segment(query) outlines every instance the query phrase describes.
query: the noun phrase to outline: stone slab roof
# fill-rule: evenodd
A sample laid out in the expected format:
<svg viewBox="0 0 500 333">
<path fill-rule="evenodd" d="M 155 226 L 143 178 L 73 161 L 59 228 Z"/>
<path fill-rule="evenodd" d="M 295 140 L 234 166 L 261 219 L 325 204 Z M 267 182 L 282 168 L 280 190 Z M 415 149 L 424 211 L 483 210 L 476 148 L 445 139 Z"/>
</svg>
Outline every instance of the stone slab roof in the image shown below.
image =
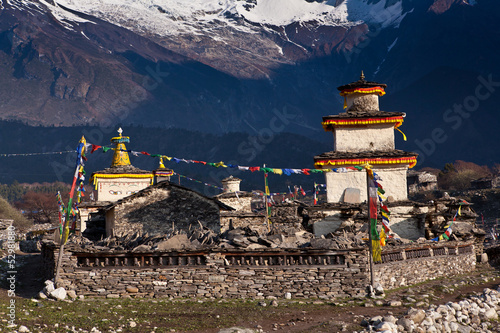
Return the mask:
<svg viewBox="0 0 500 333">
<path fill-rule="evenodd" d="M 330 119 L 343 119 L 358 118 L 356 119 L 363 118 L 371 118 L 394 117 L 405 117 L 406 113 L 402 112 L 398 112 L 376 111 L 356 111 L 354 112 L 349 112 L 341 113 L 337 115 L 329 115 L 323 117 L 323 121 Z"/>
<path fill-rule="evenodd" d="M 338 87 L 337 89 L 340 91 L 347 90 L 345 89 L 362 88 L 383 87 L 384 89 L 388 86 L 385 84 L 369 81 L 364 80 L 363 75 L 360 79 L 360 80 L 344 85 Z"/>
<path fill-rule="evenodd" d="M 231 174 L 230 176 L 222 180 L 222 182 L 231 181 L 241 181 L 243 180 L 232 176 Z"/>
<path fill-rule="evenodd" d="M 94 172 L 92 175 L 99 174 L 153 174 L 151 173 L 153 172 L 140 169 L 131 165 L 128 165 L 124 166 L 117 166 L 106 168 L 106 169 Z"/>
<path fill-rule="evenodd" d="M 113 203 L 110 201 L 83 201 L 85 202 L 81 202 L 78 206 L 81 208 L 104 208 L 108 206 Z"/>
<path fill-rule="evenodd" d="M 153 190 L 171 187 L 175 187 L 189 192 L 195 192 L 200 196 L 213 201 L 222 209 L 228 211 L 234 211 L 235 209 L 225 204 L 214 198 L 211 198 L 189 188 L 167 181 L 163 181 L 156 184 L 150 186 L 136 193 L 121 199 L 106 207 L 106 210 L 112 209 L 112 208 L 125 202 L 149 195 Z"/>
<path fill-rule="evenodd" d="M 400 150 L 396 150 L 380 151 L 374 151 L 352 152 L 338 152 L 336 151 L 326 152 L 320 155 L 315 156 L 313 160 L 336 159 L 352 159 L 375 158 L 394 158 L 407 157 L 418 156 L 418 154 L 413 152 L 408 152 Z"/>
<path fill-rule="evenodd" d="M 239 198 L 246 197 L 252 197 L 254 196 L 253 193 L 244 191 L 237 191 L 237 197 L 235 192 L 226 192 L 216 195 L 215 198 L 234 198 L 241 197 Z"/>
</svg>

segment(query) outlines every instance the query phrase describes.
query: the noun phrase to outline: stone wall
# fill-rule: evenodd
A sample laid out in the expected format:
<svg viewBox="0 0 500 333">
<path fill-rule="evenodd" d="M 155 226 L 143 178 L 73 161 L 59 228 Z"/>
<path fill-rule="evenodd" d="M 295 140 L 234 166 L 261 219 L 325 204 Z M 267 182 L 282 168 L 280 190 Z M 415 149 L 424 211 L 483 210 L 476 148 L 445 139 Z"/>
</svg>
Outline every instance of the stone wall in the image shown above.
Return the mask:
<svg viewBox="0 0 500 333">
<path fill-rule="evenodd" d="M 268 232 L 268 227 L 266 222 L 266 218 L 264 215 L 260 215 L 252 213 L 228 212 L 221 212 L 220 222 L 221 226 L 221 232 L 224 232 L 229 229 L 231 221 L 234 228 L 243 228 L 248 227 L 253 230 L 258 232 L 260 234 L 264 234 Z"/>
<path fill-rule="evenodd" d="M 335 204 L 328 204 L 321 206 L 308 207 L 307 211 L 310 218 L 309 223 L 312 224 L 314 234 L 317 236 L 326 235 L 334 232 L 343 227 L 354 224 L 366 224 L 367 218 L 366 212 L 367 206 L 365 203 L 359 205 Z M 389 226 L 394 233 L 405 239 L 414 240 L 425 236 L 425 219 L 429 212 L 429 206 L 424 205 L 412 202 L 397 202 L 388 204 L 390 215 L 390 221 Z"/>
<path fill-rule="evenodd" d="M 60 285 L 68 289 L 74 289 L 78 295 L 93 296 L 104 296 L 109 298 L 130 296 L 161 297 L 253 298 L 263 298 L 268 296 L 283 297 L 289 292 L 293 298 L 333 299 L 339 297 L 353 297 L 364 296 L 369 277 L 368 271 L 367 248 L 345 250 L 325 251 L 273 251 L 248 253 L 242 252 L 224 253 L 218 252 L 196 253 L 109 253 L 105 254 L 79 253 L 67 253 L 64 258 L 60 276 Z M 49 279 L 54 268 L 51 258 L 57 258 L 57 247 L 45 244 L 42 251 Z"/>
<path fill-rule="evenodd" d="M 252 199 L 252 195 L 244 194 L 236 196 L 234 193 L 225 193 L 222 195 L 220 195 L 216 197 L 219 201 L 239 211 L 251 213 L 252 212 L 251 203 Z"/>
<path fill-rule="evenodd" d="M 390 218 L 389 228 L 403 239 L 416 240 L 422 237 L 425 237 L 425 221 L 426 217 L 429 212 L 429 207 L 427 206 L 412 204 L 414 203 L 400 204 L 397 203 L 393 204 L 389 204 Z"/>
<path fill-rule="evenodd" d="M 110 252 L 102 253 L 80 252 L 65 252 L 59 285 L 75 290 L 77 294 L 86 296 L 125 297 L 130 296 L 153 297 L 170 297 L 245 298 L 284 297 L 287 292 L 294 298 L 333 299 L 341 297 L 362 297 L 369 282 L 368 250 L 364 247 L 342 250 L 282 250 L 217 252 L 213 251 L 183 252 Z M 382 263 L 375 265 L 375 278 L 387 290 L 418 283 L 431 279 L 466 273 L 474 270 L 476 260 L 473 243 L 444 242 L 434 244 L 418 244 L 411 246 L 386 248 L 382 255 Z M 53 243 L 45 243 L 42 250 L 46 278 L 54 278 L 58 249 Z"/>
<path fill-rule="evenodd" d="M 353 93 L 355 94 L 350 94 L 346 96 L 347 110 L 350 111 L 357 111 L 361 110 L 366 111 L 379 111 L 379 96 L 375 94 L 369 94 Z"/>
<path fill-rule="evenodd" d="M 375 280 L 380 282 L 384 289 L 393 289 L 418 283 L 438 278 L 468 273 L 475 270 L 476 260 L 476 256 L 473 243 L 444 242 L 444 245 L 438 244 L 433 246 L 418 244 L 414 246 L 395 249 L 387 249 L 383 252 L 382 257 L 383 263 L 374 265 Z"/>
</svg>

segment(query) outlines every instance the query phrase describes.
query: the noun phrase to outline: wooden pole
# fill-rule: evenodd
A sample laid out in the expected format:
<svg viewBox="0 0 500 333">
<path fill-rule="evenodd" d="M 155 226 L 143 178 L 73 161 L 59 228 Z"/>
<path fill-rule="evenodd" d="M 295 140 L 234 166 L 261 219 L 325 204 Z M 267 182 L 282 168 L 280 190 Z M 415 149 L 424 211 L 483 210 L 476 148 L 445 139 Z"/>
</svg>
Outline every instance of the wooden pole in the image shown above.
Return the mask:
<svg viewBox="0 0 500 333">
<path fill-rule="evenodd" d="M 80 169 L 82 165 L 80 159 L 80 154 L 84 155 L 86 141 L 83 135 L 77 149 L 77 155 L 76 168 L 72 184 L 69 195 L 69 200 L 66 209 L 66 215 L 65 222 L 60 235 L 60 245 L 58 258 L 54 280 L 54 284 L 58 287 L 57 283 L 58 283 L 60 273 L 60 269 L 62 262 L 64 251 L 64 246 L 67 240 L 67 235 L 69 238 L 69 222 L 71 214 L 71 210 L 73 205 L 73 198 L 77 180 Z"/>
<path fill-rule="evenodd" d="M 268 210 L 268 200 L 267 195 L 268 185 L 267 178 L 267 174 L 265 171 L 264 175 L 265 185 L 264 191 L 264 195 L 265 211 L 266 221 L 268 232 L 270 232 L 270 226 Z M 266 166 L 264 163 L 263 165 L 264 169 Z"/>
<path fill-rule="evenodd" d="M 371 229 L 370 198 L 370 177 L 367 169 L 365 169 L 366 171 L 367 189 L 367 213 L 368 219 L 369 247 L 369 256 L 370 278 L 370 284 L 373 289 L 374 283 L 374 270 L 373 255 L 372 238 Z"/>
</svg>

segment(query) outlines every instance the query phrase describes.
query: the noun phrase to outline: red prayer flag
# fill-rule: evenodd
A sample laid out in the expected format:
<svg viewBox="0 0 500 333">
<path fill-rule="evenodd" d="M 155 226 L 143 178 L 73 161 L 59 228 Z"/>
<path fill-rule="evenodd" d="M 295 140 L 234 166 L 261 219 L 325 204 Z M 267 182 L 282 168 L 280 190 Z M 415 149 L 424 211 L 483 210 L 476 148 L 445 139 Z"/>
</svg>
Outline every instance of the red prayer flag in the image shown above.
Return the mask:
<svg viewBox="0 0 500 333">
<path fill-rule="evenodd" d="M 91 153 L 92 153 L 98 149 L 103 147 L 101 146 L 92 144 Z"/>
</svg>

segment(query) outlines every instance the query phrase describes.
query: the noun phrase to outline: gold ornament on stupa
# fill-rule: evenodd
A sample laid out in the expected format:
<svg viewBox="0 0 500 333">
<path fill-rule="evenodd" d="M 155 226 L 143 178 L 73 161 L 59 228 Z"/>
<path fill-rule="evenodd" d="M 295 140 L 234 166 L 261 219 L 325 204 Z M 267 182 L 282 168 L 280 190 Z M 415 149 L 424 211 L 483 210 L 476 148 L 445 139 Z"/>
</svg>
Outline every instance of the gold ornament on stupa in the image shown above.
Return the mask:
<svg viewBox="0 0 500 333">
<path fill-rule="evenodd" d="M 129 143 L 130 141 L 129 137 L 123 136 L 122 135 L 123 130 L 120 128 L 118 129 L 119 137 L 113 137 L 111 140 L 112 143 L 115 143 L 115 150 L 113 158 L 111 167 L 124 166 L 131 165 L 128 153 L 126 148 L 125 143 Z"/>
</svg>

